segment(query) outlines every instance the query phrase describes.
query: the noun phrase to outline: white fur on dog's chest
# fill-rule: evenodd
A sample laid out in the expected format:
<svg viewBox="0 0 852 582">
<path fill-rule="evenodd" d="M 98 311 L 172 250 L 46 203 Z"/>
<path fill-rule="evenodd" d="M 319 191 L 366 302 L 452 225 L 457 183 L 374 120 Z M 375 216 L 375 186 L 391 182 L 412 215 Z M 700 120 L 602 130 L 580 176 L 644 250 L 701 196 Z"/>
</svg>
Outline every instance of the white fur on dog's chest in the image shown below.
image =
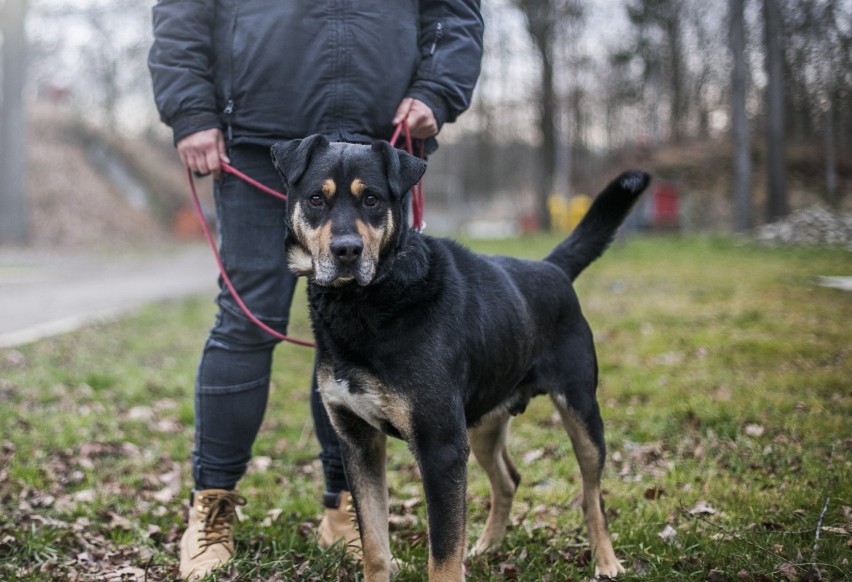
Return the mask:
<svg viewBox="0 0 852 582">
<path fill-rule="evenodd" d="M 368 391 L 353 393 L 347 380 L 335 379 L 324 384 L 322 392 L 323 397 L 329 405 L 345 407 L 376 428 L 380 430 L 382 421 L 387 421 L 387 417 L 383 412 L 383 400 L 380 394 Z"/>
<path fill-rule="evenodd" d="M 326 406 L 344 408 L 350 411 L 378 430 L 383 431 L 389 423 L 403 435 L 407 434 L 410 426 L 410 418 L 407 402 L 387 389 L 378 379 L 365 373 L 359 374 L 357 381 L 357 388 L 354 392 L 349 380 L 335 377 L 330 367 L 320 367 L 317 374 L 319 389 Z"/>
</svg>

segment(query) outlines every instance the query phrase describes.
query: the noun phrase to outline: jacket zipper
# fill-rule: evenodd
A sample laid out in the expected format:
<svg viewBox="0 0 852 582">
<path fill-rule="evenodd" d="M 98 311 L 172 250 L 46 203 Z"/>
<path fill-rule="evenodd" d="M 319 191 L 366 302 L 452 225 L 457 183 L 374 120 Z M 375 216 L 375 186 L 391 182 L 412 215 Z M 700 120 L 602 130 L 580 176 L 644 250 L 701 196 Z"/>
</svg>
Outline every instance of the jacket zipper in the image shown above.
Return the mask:
<svg viewBox="0 0 852 582">
<path fill-rule="evenodd" d="M 232 115 L 234 111 L 234 103 L 232 99 L 229 99 L 223 111 L 226 117 L 227 137 L 228 142 L 231 142 L 233 139 L 232 122 Z"/>
<path fill-rule="evenodd" d="M 436 22 L 436 28 L 435 39 L 431 45 L 429 55 L 433 56 L 436 51 L 438 43 L 443 35 L 443 22 Z"/>
</svg>

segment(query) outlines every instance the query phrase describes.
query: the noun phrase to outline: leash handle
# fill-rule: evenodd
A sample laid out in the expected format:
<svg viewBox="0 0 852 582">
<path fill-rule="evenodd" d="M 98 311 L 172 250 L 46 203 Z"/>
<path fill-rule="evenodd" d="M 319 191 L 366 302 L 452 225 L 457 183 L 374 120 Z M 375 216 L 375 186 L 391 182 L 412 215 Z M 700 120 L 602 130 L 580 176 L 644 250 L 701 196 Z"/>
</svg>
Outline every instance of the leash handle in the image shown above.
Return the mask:
<svg viewBox="0 0 852 582">
<path fill-rule="evenodd" d="M 214 254 L 222 279 L 240 308 L 247 317 L 256 325 L 274 337 L 287 342 L 307 347 L 316 347 L 312 342 L 289 337 L 273 329 L 261 321 L 249 310 L 236 290 L 227 274 L 223 261 L 204 217 L 196 187 L 191 170 L 187 169 L 187 175 L 196 214 L 201 224 L 203 232 Z M 286 196 L 257 183 L 232 167 L 223 164 L 223 168 L 230 168 L 225 170 L 238 176 L 266 191 L 286 200 Z"/>
<path fill-rule="evenodd" d="M 421 232 L 425 227 L 423 216 L 425 205 L 421 178 L 412 188 L 412 209 L 413 227 L 417 232 Z M 418 155 L 414 153 L 413 142 L 407 120 L 404 118 L 402 122 L 397 126 L 389 143 L 394 147 L 400 136 L 404 131 L 405 145 L 405 150 L 412 155 Z M 423 158 L 423 147 L 421 143 L 421 149 L 419 157 Z"/>
</svg>

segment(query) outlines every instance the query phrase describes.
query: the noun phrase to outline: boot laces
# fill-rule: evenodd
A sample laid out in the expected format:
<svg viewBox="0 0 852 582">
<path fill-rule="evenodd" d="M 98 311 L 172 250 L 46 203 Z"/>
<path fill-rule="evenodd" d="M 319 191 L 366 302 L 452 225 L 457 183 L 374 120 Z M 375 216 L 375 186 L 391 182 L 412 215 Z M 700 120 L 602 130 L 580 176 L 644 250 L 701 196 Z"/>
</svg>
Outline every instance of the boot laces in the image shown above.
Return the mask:
<svg viewBox="0 0 852 582">
<path fill-rule="evenodd" d="M 200 505 L 199 509 L 202 514 L 204 523 L 199 542 L 199 549 L 203 551 L 213 545 L 228 543 L 231 539 L 231 525 L 238 506 L 242 506 L 246 504 L 245 498 L 233 492 L 212 496 L 201 496 L 198 501 Z"/>
</svg>

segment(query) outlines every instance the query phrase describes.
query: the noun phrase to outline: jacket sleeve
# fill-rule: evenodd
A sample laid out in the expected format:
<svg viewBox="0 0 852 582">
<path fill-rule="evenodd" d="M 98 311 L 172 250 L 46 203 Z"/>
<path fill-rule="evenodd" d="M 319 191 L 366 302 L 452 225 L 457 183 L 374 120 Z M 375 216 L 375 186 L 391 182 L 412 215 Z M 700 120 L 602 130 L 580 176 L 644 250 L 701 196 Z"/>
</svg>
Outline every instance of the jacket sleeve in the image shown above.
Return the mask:
<svg viewBox="0 0 852 582">
<path fill-rule="evenodd" d="M 484 25 L 480 10 L 480 0 L 422 0 L 420 11 L 420 48 L 422 60 L 407 94 L 425 103 L 435 114 L 439 127 L 446 122 L 452 122 L 469 107 L 475 85 L 480 74 Z"/>
<path fill-rule="evenodd" d="M 151 75 L 155 101 L 162 120 L 173 129 L 175 143 L 193 132 L 222 126 L 217 111 L 214 85 L 212 56 L 214 5 L 214 0 L 159 0 L 153 8 L 153 27 L 154 41 L 149 53 L 148 64 Z"/>
</svg>

